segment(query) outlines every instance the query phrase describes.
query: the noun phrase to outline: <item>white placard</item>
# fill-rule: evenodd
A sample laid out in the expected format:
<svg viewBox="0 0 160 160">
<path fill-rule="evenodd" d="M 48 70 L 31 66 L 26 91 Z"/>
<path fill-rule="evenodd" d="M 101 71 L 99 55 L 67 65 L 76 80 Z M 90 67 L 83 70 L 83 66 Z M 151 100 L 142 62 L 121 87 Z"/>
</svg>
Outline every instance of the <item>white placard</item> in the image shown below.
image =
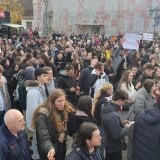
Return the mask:
<svg viewBox="0 0 160 160">
<path fill-rule="evenodd" d="M 143 33 L 143 40 L 152 41 L 153 41 L 153 34 L 145 33 Z"/>
<path fill-rule="evenodd" d="M 139 48 L 140 40 L 142 39 L 142 35 L 134 34 L 130 33 L 126 33 L 124 37 L 123 46 L 124 49 L 134 49 L 138 50 Z"/>
</svg>

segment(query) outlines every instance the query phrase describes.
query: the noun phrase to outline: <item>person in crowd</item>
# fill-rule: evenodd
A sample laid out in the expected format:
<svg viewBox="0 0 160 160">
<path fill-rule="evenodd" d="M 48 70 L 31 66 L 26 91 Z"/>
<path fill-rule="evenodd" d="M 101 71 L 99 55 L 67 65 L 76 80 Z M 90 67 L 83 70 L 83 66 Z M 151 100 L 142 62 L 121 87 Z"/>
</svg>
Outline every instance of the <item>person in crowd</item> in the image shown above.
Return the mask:
<svg viewBox="0 0 160 160">
<path fill-rule="evenodd" d="M 100 55 L 98 57 L 98 61 L 104 63 L 106 62 L 106 58 L 104 54 L 105 53 L 100 53 Z"/>
<path fill-rule="evenodd" d="M 138 77 L 138 73 L 137 75 L 138 68 L 136 66 L 132 66 L 130 69 L 133 75 L 132 83 L 134 87 L 135 87 L 135 86 L 137 83 Z"/>
<path fill-rule="evenodd" d="M 51 67 L 55 77 L 58 77 L 58 73 L 57 66 L 53 63 L 51 63 L 48 56 L 44 54 L 43 53 L 40 57 L 39 62 L 39 67 L 41 67 L 41 68 L 45 66 L 47 66 Z"/>
<path fill-rule="evenodd" d="M 26 89 L 27 89 L 26 106 L 26 125 L 29 130 L 33 132 L 32 134 L 33 134 L 32 146 L 33 150 L 33 159 L 38 159 L 39 157 L 37 150 L 36 137 L 35 131 L 33 129 L 32 131 L 31 125 L 33 114 L 36 108 L 40 105 L 46 101 L 47 97 L 46 88 L 45 90 L 45 85 L 48 81 L 48 73 L 44 70 L 41 68 L 35 70 L 34 74 L 36 81 L 31 81 L 28 85 Z"/>
<path fill-rule="evenodd" d="M 17 109 L 21 111 L 21 108 L 19 104 L 18 98 L 16 94 L 16 90 L 19 80 L 19 75 L 18 77 L 19 73 L 20 70 L 19 65 L 15 64 L 12 64 L 9 70 L 10 77 L 10 79 L 8 75 L 8 79 L 7 82 L 9 94 L 10 96 L 11 104 L 12 108 L 13 108 Z"/>
<path fill-rule="evenodd" d="M 154 50 L 154 54 L 157 61 L 158 64 L 160 61 L 160 50 L 159 46 L 156 46 Z"/>
<path fill-rule="evenodd" d="M 149 55 L 146 49 L 146 47 L 141 47 L 140 52 L 141 62 L 141 66 L 142 66 L 148 62 L 149 60 Z"/>
<path fill-rule="evenodd" d="M 57 57 L 58 48 L 57 50 L 55 42 L 52 42 L 50 45 L 48 53 L 50 55 L 55 59 L 56 55 Z"/>
<path fill-rule="evenodd" d="M 22 72 L 18 72 L 17 77 L 23 77 L 21 78 L 17 78 L 19 79 L 17 85 L 16 90 L 15 94 L 16 93 L 18 99 L 20 111 L 26 111 L 26 97 L 27 93 L 26 88 L 26 84 L 28 84 L 28 82 L 34 80 L 34 75 L 35 69 L 33 65 L 33 60 L 29 60 L 28 63 L 28 64 Z"/>
<path fill-rule="evenodd" d="M 48 82 L 45 84 L 47 88 L 47 90 L 50 94 L 55 87 L 56 87 L 55 82 L 56 80 L 53 76 L 53 72 L 51 67 L 46 66 L 43 68 L 48 74 Z"/>
<path fill-rule="evenodd" d="M 113 60 L 112 59 L 108 59 L 104 64 L 104 70 L 106 74 L 107 76 L 108 74 L 109 82 L 111 82 L 113 84 L 114 75 L 113 74 L 113 65 L 112 67 L 113 63 Z"/>
<path fill-rule="evenodd" d="M 142 74 L 141 76 L 140 74 L 140 81 L 136 84 L 135 88 L 138 89 L 142 87 L 142 85 L 146 79 L 156 79 L 156 76 L 154 74 L 154 66 L 150 63 L 148 63 L 144 64 L 146 65 L 145 70 Z"/>
<path fill-rule="evenodd" d="M 11 108 L 11 104 L 9 95 L 8 91 L 7 82 L 6 78 L 3 76 L 3 67 L 4 66 L 0 65 L 0 126 L 2 125 L 5 112 L 10 108 Z"/>
<path fill-rule="evenodd" d="M 132 85 L 133 76 L 133 72 L 132 74 L 131 70 L 126 70 L 122 75 L 122 76 L 118 85 L 117 89 L 121 89 L 125 90 L 128 94 L 129 95 L 129 99 L 126 105 L 122 107 L 124 108 L 123 109 L 128 111 L 131 106 L 133 103 L 135 99 L 135 95 L 137 91 L 135 90 L 133 84 Z"/>
<path fill-rule="evenodd" d="M 133 66 L 134 66 L 138 67 L 141 60 L 139 55 L 140 53 L 134 50 L 130 50 L 132 51 L 129 51 L 126 58 L 128 59 L 126 59 L 127 61 L 127 67 L 130 68 Z"/>
<path fill-rule="evenodd" d="M 82 65 L 81 62 L 80 57 L 77 57 L 73 59 L 72 64 L 74 68 L 74 73 L 76 77 L 77 82 L 78 82 L 80 77 L 80 73 L 82 69 Z"/>
<path fill-rule="evenodd" d="M 69 113 L 73 111 L 72 107 L 71 106 L 68 102 L 66 98 L 66 96 L 63 90 L 59 89 L 54 89 L 50 95 L 49 96 L 46 102 L 41 105 L 35 110 L 33 118 L 33 127 L 36 131 L 37 143 L 38 150 L 40 157 L 40 159 L 45 160 L 55 160 L 53 159 L 60 160 L 64 160 L 66 152 L 66 143 L 67 125 L 68 117 Z"/>
<path fill-rule="evenodd" d="M 10 78 L 10 68 L 12 64 L 11 63 L 9 59 L 8 58 L 4 58 L 1 62 L 1 64 L 3 67 L 4 68 L 3 73 L 7 80 L 11 79 Z"/>
<path fill-rule="evenodd" d="M 4 123 L 0 129 L 0 159 L 3 160 L 32 160 L 31 156 L 31 152 L 29 148 L 29 144 L 28 142 L 27 135 L 24 130 L 25 128 L 25 123 L 24 118 L 21 112 L 15 109 L 11 109 L 7 111 L 4 116 Z"/>
<path fill-rule="evenodd" d="M 24 72 L 23 70 L 24 74 L 25 78 L 24 76 L 26 82 L 26 80 L 32 80 L 34 77 L 35 65 L 34 67 L 35 63 L 35 58 L 32 57 L 32 56 L 27 60 L 26 64 L 25 62 L 26 67 L 24 67 Z"/>
<path fill-rule="evenodd" d="M 113 89 L 113 85 L 110 83 L 107 82 L 102 85 L 102 86 L 97 92 L 93 100 L 93 111 L 95 119 L 97 120 L 98 126 L 101 126 L 101 112 L 103 105 L 104 105 L 112 100 Z"/>
<path fill-rule="evenodd" d="M 115 84 L 120 80 L 122 72 L 123 72 L 123 66 L 125 62 L 124 53 L 125 55 L 124 50 L 124 48 L 120 45 L 113 53 L 113 71 L 114 79 L 113 83 Z"/>
<path fill-rule="evenodd" d="M 92 71 L 90 76 L 90 80 L 89 84 L 90 88 L 90 95 L 93 99 L 95 95 L 99 88 L 101 88 L 104 83 L 109 82 L 109 78 L 108 77 L 104 71 L 104 64 L 100 62 L 98 62 L 95 66 L 95 67 Z"/>
<path fill-rule="evenodd" d="M 105 54 L 106 60 L 112 59 L 111 58 L 113 50 L 113 48 L 109 43 L 108 41 L 105 41 L 104 46 L 106 49 L 105 50 Z"/>
<path fill-rule="evenodd" d="M 154 72 L 155 72 L 156 79 L 159 81 L 160 79 L 160 67 L 156 67 Z"/>
<path fill-rule="evenodd" d="M 160 136 L 159 132 L 160 128 L 160 97 L 158 97 L 157 103 L 154 105 L 144 110 L 144 112 L 142 112 L 136 117 L 134 126 L 133 135 L 133 150 L 132 159 L 135 160 L 152 160 L 159 160 L 160 156 L 160 142 L 159 144 Z"/>
<path fill-rule="evenodd" d="M 152 107 L 155 103 L 156 101 L 154 93 L 156 89 L 155 81 L 151 79 L 148 79 L 144 81 L 143 86 L 144 87 L 140 88 L 135 96 L 135 100 L 134 103 L 130 109 L 129 114 L 129 118 L 130 120 L 134 120 L 134 118 L 146 108 Z M 133 114 L 135 115 L 132 115 Z"/>
<path fill-rule="evenodd" d="M 90 88 L 88 84 L 89 84 L 90 78 L 91 73 L 95 66 L 98 61 L 97 57 L 95 57 L 91 59 L 91 65 L 86 68 L 83 69 L 80 74 L 79 83 L 80 89 L 83 93 L 85 95 L 89 95 Z"/>
<path fill-rule="evenodd" d="M 102 108 L 101 115 L 101 122 L 102 128 L 104 132 L 104 140 L 103 140 L 105 144 L 106 160 L 122 160 L 122 147 L 124 147 L 122 142 L 124 142 L 124 137 L 127 133 L 128 129 L 131 125 L 130 125 L 129 121 L 123 121 L 123 124 L 118 114 L 118 110 L 121 110 L 121 107 L 127 102 L 129 97 L 126 91 L 122 90 L 119 89 L 114 92 L 112 99 L 112 101 L 107 104 Z"/>
<path fill-rule="evenodd" d="M 149 61 L 153 66 L 154 67 L 158 67 L 159 66 L 157 62 L 155 57 L 151 57 Z"/>
<path fill-rule="evenodd" d="M 104 160 L 103 155 L 100 151 L 98 147 L 101 145 L 101 141 L 102 137 L 101 138 L 100 132 L 97 125 L 93 123 L 89 122 L 84 122 L 80 127 L 76 134 L 75 141 L 75 143 L 72 150 L 67 156 L 65 159 L 66 160 L 83 160 L 81 159 L 90 160 Z"/>
<path fill-rule="evenodd" d="M 130 99 L 131 97 L 131 101 L 135 99 L 133 98 L 135 93 L 135 90 L 133 84 L 132 85 L 133 73 L 132 74 L 131 70 L 126 70 L 123 74 L 121 78 L 117 89 L 123 89 L 124 90 L 128 93 L 129 97 Z"/>
<path fill-rule="evenodd" d="M 82 123 L 85 122 L 91 122 L 97 124 L 96 120 L 95 119 L 92 115 L 92 100 L 89 96 L 85 95 L 79 98 L 77 106 L 78 110 L 75 112 L 73 112 L 70 114 L 69 115 L 67 124 L 68 132 L 70 136 L 74 136 L 74 135 L 79 128 Z"/>
<path fill-rule="evenodd" d="M 86 68 L 90 66 L 91 65 L 91 61 L 93 57 L 93 56 L 92 52 L 87 52 L 87 54 L 86 58 L 82 59 L 82 63 L 84 68 Z"/>
<path fill-rule="evenodd" d="M 141 112 L 147 108 L 153 107 L 156 102 L 155 94 L 156 90 L 155 80 L 148 79 L 143 83 L 143 87 L 142 88 L 138 90 L 137 94 L 135 96 L 135 100 L 132 106 L 129 111 L 127 120 L 133 121 L 135 120 L 135 116 L 136 118 Z M 133 138 L 133 126 L 128 133 L 128 153 L 127 155 L 129 160 L 132 160 L 132 156 Z"/>
<path fill-rule="evenodd" d="M 57 54 L 55 58 L 55 64 L 59 73 L 59 74 L 63 71 L 65 70 L 66 62 L 66 60 L 64 56 L 63 50 L 59 50 L 61 51 L 57 52 Z"/>
<path fill-rule="evenodd" d="M 67 65 L 65 69 L 66 70 L 66 74 L 64 75 L 62 75 L 58 78 L 57 83 L 57 87 L 63 89 L 65 92 L 67 96 L 68 101 L 75 106 L 76 106 L 78 98 L 79 98 L 80 91 L 80 87 L 77 84 L 76 77 L 74 75 L 74 67 L 71 65 Z"/>
</svg>

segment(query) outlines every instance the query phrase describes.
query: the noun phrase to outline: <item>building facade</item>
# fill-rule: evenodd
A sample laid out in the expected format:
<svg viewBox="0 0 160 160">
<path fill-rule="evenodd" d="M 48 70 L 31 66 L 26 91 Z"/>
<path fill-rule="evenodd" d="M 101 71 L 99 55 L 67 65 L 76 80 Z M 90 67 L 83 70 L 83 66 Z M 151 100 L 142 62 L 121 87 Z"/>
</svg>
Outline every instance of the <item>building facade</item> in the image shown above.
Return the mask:
<svg viewBox="0 0 160 160">
<path fill-rule="evenodd" d="M 21 0 L 22 4 L 24 8 L 23 19 L 22 17 L 21 23 L 24 27 L 24 29 L 28 29 L 32 28 L 33 24 L 33 9 L 32 0 Z"/>
<path fill-rule="evenodd" d="M 58 31 L 62 31 L 68 33 L 73 33 L 71 32 L 80 33 L 100 33 L 104 32 L 109 35 L 121 32 L 142 33 L 145 32 L 150 33 L 159 31 L 159 23 L 155 24 L 154 14 L 149 15 L 149 8 L 154 7 L 160 6 L 160 0 L 67 0 L 69 1 L 63 0 L 47 0 L 48 2 L 47 9 L 44 2 L 45 0 L 33 0 L 33 28 L 39 28 L 44 32 L 47 28 L 49 32 Z"/>
</svg>

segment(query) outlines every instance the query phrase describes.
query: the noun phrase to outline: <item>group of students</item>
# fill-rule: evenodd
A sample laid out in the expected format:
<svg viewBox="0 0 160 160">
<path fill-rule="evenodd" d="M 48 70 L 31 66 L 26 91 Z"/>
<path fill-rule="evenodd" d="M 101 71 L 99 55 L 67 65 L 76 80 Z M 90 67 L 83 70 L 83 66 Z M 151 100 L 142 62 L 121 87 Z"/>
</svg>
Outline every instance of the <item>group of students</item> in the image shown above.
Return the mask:
<svg viewBox="0 0 160 160">
<path fill-rule="evenodd" d="M 159 88 L 160 69 L 158 65 L 158 59 L 160 52 L 157 45 L 152 53 L 148 50 L 144 50 L 143 45 L 140 52 L 123 50 L 122 43 L 123 35 L 118 35 L 113 42 L 111 36 L 108 40 L 106 37 L 100 38 L 96 35 L 92 36 L 73 35 L 68 38 L 63 35 L 56 34 L 47 42 L 44 37 L 33 37 L 36 39 L 26 39 L 22 37 L 21 42 L 17 44 L 16 39 L 12 39 L 17 46 L 16 47 L 11 44 L 1 44 L 6 47 L 1 51 L 0 70 L 0 125 L 2 125 L 0 139 L 0 158 L 6 160 L 25 159 L 56 160 L 71 159 L 101 160 L 105 158 L 107 160 L 122 160 L 122 149 L 126 148 L 125 140 L 125 136 L 128 136 L 128 159 L 131 160 L 151 159 L 158 160 L 159 156 L 158 151 L 158 143 L 154 144 L 155 142 L 159 142 L 158 127 L 159 99 L 160 93 Z M 66 147 L 67 135 L 70 135 L 73 139 L 72 151 L 66 157 L 67 145 Z M 29 147 L 24 129 L 25 121 L 28 135 L 33 144 Z M 24 118 L 21 113 L 24 111 Z M 33 153 L 30 153 L 30 148 Z M 151 133 L 152 138 L 149 137 Z M 10 109 L 11 107 L 16 109 Z"/>
<path fill-rule="evenodd" d="M 136 95 L 134 109 L 134 118 L 135 122 L 133 124 L 128 120 L 122 121 L 119 115 L 119 112 L 129 99 L 129 95 L 125 90 L 117 89 L 112 96 L 112 100 L 109 100 L 110 96 L 109 92 L 113 91 L 110 83 L 105 85 L 97 92 L 97 96 L 107 94 L 101 99 L 106 100 L 100 105 L 97 106 L 101 107 L 100 117 L 93 117 L 92 112 L 96 112 L 92 110 L 93 106 L 92 99 L 88 96 L 81 96 L 78 101 L 77 110 L 75 110 L 66 98 L 66 95 L 62 89 L 53 89 L 53 90 L 45 102 L 35 109 L 32 120 L 32 127 L 36 133 L 37 146 L 40 160 L 54 160 L 52 159 L 60 160 L 67 159 L 65 160 L 75 159 L 79 160 L 83 159 L 90 160 L 104 160 L 104 156 L 106 160 L 118 160 L 122 159 L 122 150 L 124 146 L 124 137 L 128 134 L 132 154 L 131 158 L 134 160 L 141 159 L 149 159 L 154 158 L 154 160 L 159 160 L 159 122 L 160 102 L 159 95 L 156 102 L 153 101 L 152 92 L 156 89 L 154 80 L 147 79 L 144 83 L 143 86 Z M 0 130 L 0 158 L 4 160 L 27 159 L 31 159 L 31 154 L 25 129 L 25 122 L 24 117 L 21 112 L 15 109 L 9 109 L 4 116 L 4 122 Z M 68 134 L 73 137 L 73 143 L 71 152 L 66 157 L 67 145 L 66 147 L 67 135 Z M 100 109 L 96 106 L 95 104 L 95 109 Z M 95 120 L 100 120 L 100 124 Z"/>
<path fill-rule="evenodd" d="M 100 132 L 98 127 L 95 123 L 91 123 L 89 117 L 87 115 L 80 115 L 83 117 L 81 121 L 77 122 L 80 123 L 75 126 L 69 123 L 74 123 L 72 120 L 69 122 L 68 118 L 71 113 L 78 117 L 78 115 L 72 111 L 74 111 L 70 104 L 66 99 L 66 96 L 63 90 L 59 89 L 54 89 L 53 91 L 44 103 L 37 108 L 34 112 L 32 122 L 32 126 L 36 133 L 37 145 L 40 160 L 51 160 L 55 159 L 57 160 L 61 160 L 65 159 L 66 151 L 66 136 L 68 131 L 67 126 L 70 125 L 70 134 L 74 134 L 75 148 L 66 158 L 67 159 L 79 157 L 79 159 L 88 157 L 89 159 L 93 157 L 100 159 L 102 159 L 103 156 L 97 148 L 101 143 L 101 137 Z M 29 148 L 26 134 L 24 130 L 25 126 L 24 118 L 21 112 L 15 109 L 9 109 L 5 114 L 4 119 L 4 123 L 1 128 L 0 143 L 1 141 L 0 148 L 0 158 L 5 160 L 26 159 L 28 160 L 31 159 L 31 154 Z M 91 109 L 92 101 L 88 96 L 83 96 L 79 101 L 79 107 L 83 104 L 85 99 L 87 102 L 87 107 Z M 82 125 L 82 120 L 89 123 L 84 123 L 80 128 L 81 123 Z M 86 114 L 82 111 L 78 111 L 84 114 Z M 82 105 L 82 108 L 87 109 L 85 108 Z M 71 128 L 76 127 L 78 128 Z"/>
</svg>

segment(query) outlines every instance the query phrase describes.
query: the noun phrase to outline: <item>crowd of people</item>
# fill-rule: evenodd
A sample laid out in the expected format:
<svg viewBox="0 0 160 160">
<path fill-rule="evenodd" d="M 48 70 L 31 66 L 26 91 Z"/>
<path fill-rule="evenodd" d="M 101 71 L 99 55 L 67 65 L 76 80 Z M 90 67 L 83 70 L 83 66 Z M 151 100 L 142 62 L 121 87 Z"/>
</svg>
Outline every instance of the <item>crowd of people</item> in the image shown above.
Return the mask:
<svg viewBox="0 0 160 160">
<path fill-rule="evenodd" d="M 122 160 L 122 151 L 127 150 L 128 160 L 160 160 L 160 120 L 159 116 L 160 108 L 160 40 L 157 34 L 152 41 L 141 41 L 139 45 L 139 50 L 131 50 L 123 48 L 123 34 L 114 35 L 107 37 L 105 33 L 99 34 L 81 34 L 77 35 L 73 33 L 69 36 L 64 33 L 54 32 L 51 37 L 39 36 L 37 29 L 30 36 L 13 36 L 9 38 L 5 35 L 0 41 L 0 159 L 5 160 L 68 160 L 72 159 L 81 160 Z M 68 148 L 67 141 L 69 135 L 73 141 L 71 152 L 66 154 Z"/>
</svg>

